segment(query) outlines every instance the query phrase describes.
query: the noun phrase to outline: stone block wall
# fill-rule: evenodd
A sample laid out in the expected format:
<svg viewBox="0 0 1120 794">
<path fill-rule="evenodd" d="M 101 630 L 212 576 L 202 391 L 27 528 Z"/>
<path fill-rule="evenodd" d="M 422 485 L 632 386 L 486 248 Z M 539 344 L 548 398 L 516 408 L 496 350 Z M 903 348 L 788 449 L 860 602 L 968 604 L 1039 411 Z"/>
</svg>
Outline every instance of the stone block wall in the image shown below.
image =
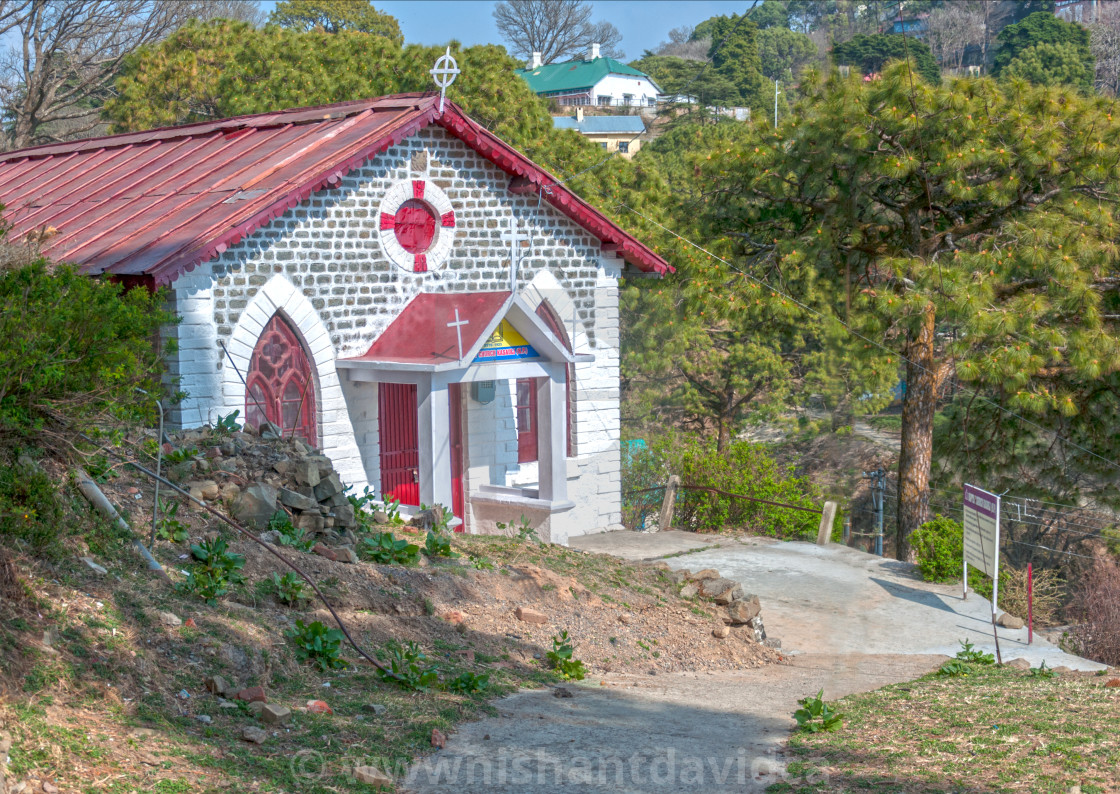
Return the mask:
<svg viewBox="0 0 1120 794">
<path fill-rule="evenodd" d="M 572 535 L 618 523 L 618 489 L 604 488 L 618 461 L 618 374 L 617 281 L 621 261 L 600 251 L 599 240 L 534 196 L 516 196 L 508 192 L 509 175 L 439 128 L 427 128 L 370 160 L 332 188 L 318 193 L 173 283 L 173 308 L 184 320 L 164 333 L 177 341 L 179 352 L 168 372 L 188 395 L 168 416 L 174 426 L 195 427 L 244 406 L 244 387 L 236 370 L 245 375 L 258 334 L 275 311 L 282 311 L 305 340 L 316 369 L 321 446 L 348 483 L 378 488 L 377 385 L 350 383 L 335 365 L 336 359 L 360 355 L 418 292 L 502 291 L 510 289 L 509 245 L 500 239 L 512 216 L 528 227 L 532 242 L 522 250 L 517 287 L 526 295 L 543 282 L 551 289 L 533 293 L 562 305 L 556 307 L 579 352 L 595 354 L 596 362 L 577 364 L 575 423 L 577 458 L 570 462 L 569 478 L 578 477 L 573 492 L 585 490 L 581 476 L 585 471 L 601 482 L 584 495 L 597 506 L 583 510 L 570 528 Z M 395 183 L 418 178 L 429 179 L 448 195 L 456 212 L 455 240 L 446 262 L 439 269 L 416 275 L 397 266 L 384 254 L 379 235 L 379 207 L 383 195 Z M 468 466 L 484 465 L 491 481 L 516 466 L 516 430 L 499 424 L 489 452 L 471 446 Z M 472 403 L 468 396 L 468 439 Z M 604 466 L 609 477 L 597 477 Z"/>
</svg>

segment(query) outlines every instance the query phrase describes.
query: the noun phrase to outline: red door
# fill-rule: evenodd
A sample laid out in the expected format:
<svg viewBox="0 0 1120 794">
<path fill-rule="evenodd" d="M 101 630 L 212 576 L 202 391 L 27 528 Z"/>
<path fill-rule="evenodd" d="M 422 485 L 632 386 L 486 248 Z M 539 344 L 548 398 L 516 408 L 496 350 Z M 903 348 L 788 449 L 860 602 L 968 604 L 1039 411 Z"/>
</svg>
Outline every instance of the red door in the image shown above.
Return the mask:
<svg viewBox="0 0 1120 794">
<path fill-rule="evenodd" d="M 401 384 L 381 383 L 379 387 L 379 425 L 381 488 L 383 496 L 397 499 L 400 503 L 415 506 L 419 506 L 419 460 L 417 386 L 413 384 Z"/>
<path fill-rule="evenodd" d="M 464 460 L 462 422 L 461 384 L 450 384 L 448 389 L 450 424 L 450 445 L 452 488 L 452 504 L 453 514 L 461 520 L 464 516 L 464 500 L 463 477 Z M 464 527 L 461 523 L 456 531 L 463 531 Z"/>
<path fill-rule="evenodd" d="M 516 384 L 516 421 L 518 437 L 518 463 L 525 463 L 538 461 L 538 427 L 537 404 L 537 379 L 517 379 Z"/>
</svg>

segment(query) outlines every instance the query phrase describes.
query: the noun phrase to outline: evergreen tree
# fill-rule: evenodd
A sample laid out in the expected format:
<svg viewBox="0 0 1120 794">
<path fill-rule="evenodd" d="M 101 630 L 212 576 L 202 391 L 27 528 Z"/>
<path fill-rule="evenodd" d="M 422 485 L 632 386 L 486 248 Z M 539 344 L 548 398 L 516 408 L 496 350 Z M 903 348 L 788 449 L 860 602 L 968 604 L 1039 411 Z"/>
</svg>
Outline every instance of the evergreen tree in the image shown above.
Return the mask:
<svg viewBox="0 0 1120 794">
<path fill-rule="evenodd" d="M 877 73 L 882 71 L 886 63 L 893 60 L 902 60 L 909 56 L 915 63 L 915 72 L 929 83 L 936 83 L 940 81 L 940 70 L 928 46 L 924 42 L 898 34 L 884 34 L 864 35 L 860 34 L 832 48 L 832 58 L 836 64 L 854 66 L 860 69 L 865 74 Z"/>
<path fill-rule="evenodd" d="M 757 40 L 763 75 L 770 80 L 788 81 L 797 78 L 803 69 L 819 57 L 817 47 L 807 35 L 779 27 L 771 27 L 759 31 Z"/>
<path fill-rule="evenodd" d="M 1001 73 L 1004 77 L 1018 77 L 1040 85 L 1068 84 L 1087 92 L 1092 89 L 1094 77 L 1094 65 L 1092 61 L 1086 62 L 1079 47 L 1069 42 L 1055 43 L 1044 42 L 1033 45 L 1022 50 L 1003 69 Z"/>
<path fill-rule="evenodd" d="M 389 39 L 399 46 L 403 39 L 397 20 L 390 15 L 378 10 L 367 0 L 280 0 L 269 17 L 269 22 L 283 27 L 305 32 L 316 31 L 335 33 L 346 31 L 365 33 L 381 36 Z"/>
<path fill-rule="evenodd" d="M 701 177 L 723 205 L 723 235 L 734 243 L 738 258 L 755 260 L 768 282 L 850 325 L 860 335 L 900 354 L 906 387 L 900 464 L 898 555 L 909 558 L 909 534 L 927 519 L 935 408 L 954 377 L 999 404 L 1048 428 L 1066 430 L 1088 388 L 1105 389 L 1120 373 L 1119 331 L 1113 309 L 1120 280 L 1112 205 L 1120 177 L 1120 126 L 1112 122 L 1110 104 L 1068 89 L 1037 87 L 1023 81 L 957 80 L 945 85 L 911 84 L 905 63 L 887 67 L 880 81 L 806 79 L 807 96 L 795 117 L 775 134 L 713 152 Z M 1038 455 L 1040 438 L 1063 454 L 1063 446 L 1045 433 L 1009 420 L 1004 432 L 1024 427 L 1017 439 Z M 866 342 L 867 366 L 897 369 L 900 357 Z M 1099 418 L 1118 415 L 1115 393 L 1094 393 Z M 1101 418 L 1081 423 L 1082 439 Z"/>
<path fill-rule="evenodd" d="M 1025 17 L 1022 21 L 1003 28 L 997 38 L 997 45 L 991 73 L 998 77 L 1029 49 L 1041 44 L 1056 45 L 1070 45 L 1075 53 L 1072 57 L 1086 65 L 1089 75 L 1094 73 L 1094 61 L 1090 46 L 1090 36 L 1088 30 L 1080 25 L 1064 21 L 1045 11 L 1040 11 Z M 1049 80 L 1050 83 L 1063 81 Z"/>
</svg>

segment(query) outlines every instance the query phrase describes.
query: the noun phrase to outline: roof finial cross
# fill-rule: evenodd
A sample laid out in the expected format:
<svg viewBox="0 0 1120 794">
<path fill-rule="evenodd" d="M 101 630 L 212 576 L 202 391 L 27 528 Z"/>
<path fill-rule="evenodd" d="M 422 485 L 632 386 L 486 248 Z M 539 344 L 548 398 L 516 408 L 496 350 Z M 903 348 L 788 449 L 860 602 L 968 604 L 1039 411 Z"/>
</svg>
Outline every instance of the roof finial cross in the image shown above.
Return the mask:
<svg viewBox="0 0 1120 794">
<path fill-rule="evenodd" d="M 454 327 L 457 335 L 458 349 L 458 358 L 461 363 L 463 357 L 462 326 L 469 325 L 469 321 L 464 319 L 462 321 L 459 316 L 459 310 L 457 306 L 455 309 L 455 321 L 447 323 L 447 327 Z"/>
<path fill-rule="evenodd" d="M 429 71 L 436 85 L 440 90 L 440 96 L 439 113 L 443 114 L 446 90 L 461 72 L 458 68 L 456 60 L 450 54 L 449 45 L 444 53 L 436 62 L 434 67 Z"/>
<path fill-rule="evenodd" d="M 510 292 L 516 294 L 517 290 L 517 276 L 520 257 L 518 247 L 521 242 L 530 240 L 531 236 L 527 232 L 522 232 L 518 224 L 516 216 L 511 216 L 509 230 L 501 232 L 501 240 L 510 242 L 511 269 L 510 274 Z"/>
</svg>

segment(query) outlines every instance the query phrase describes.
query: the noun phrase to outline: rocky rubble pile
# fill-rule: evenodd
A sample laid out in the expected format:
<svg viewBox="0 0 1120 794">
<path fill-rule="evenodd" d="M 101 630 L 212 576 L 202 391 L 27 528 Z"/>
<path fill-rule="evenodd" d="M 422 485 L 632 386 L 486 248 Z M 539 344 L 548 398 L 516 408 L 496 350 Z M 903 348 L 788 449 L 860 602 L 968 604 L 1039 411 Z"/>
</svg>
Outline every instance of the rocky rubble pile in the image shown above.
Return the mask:
<svg viewBox="0 0 1120 794">
<path fill-rule="evenodd" d="M 263 530 L 279 509 L 287 512 L 294 527 L 305 531 L 327 546 L 354 545 L 353 531 L 357 524 L 355 510 L 346 497 L 345 488 L 330 459 L 316 452 L 301 438 L 283 438 L 274 425 L 266 424 L 259 435 L 251 426 L 231 432 L 206 428 L 181 432 L 173 437 L 173 444 L 165 445 L 165 453 L 172 462 L 168 467 L 169 478 L 184 485 L 195 498 L 224 505 L 237 521 Z"/>
<path fill-rule="evenodd" d="M 756 641 L 770 647 L 780 648 L 780 642 L 776 640 L 768 640 L 762 618 L 759 596 L 745 593 L 740 583 L 721 577 L 718 571 L 711 569 L 706 569 L 692 573 L 687 568 L 668 572 L 668 575 L 680 589 L 681 597 L 688 598 L 698 596 L 708 599 L 721 606 L 726 606 L 726 613 L 723 619 L 726 624 L 733 626 L 747 626 L 752 630 Z"/>
</svg>

